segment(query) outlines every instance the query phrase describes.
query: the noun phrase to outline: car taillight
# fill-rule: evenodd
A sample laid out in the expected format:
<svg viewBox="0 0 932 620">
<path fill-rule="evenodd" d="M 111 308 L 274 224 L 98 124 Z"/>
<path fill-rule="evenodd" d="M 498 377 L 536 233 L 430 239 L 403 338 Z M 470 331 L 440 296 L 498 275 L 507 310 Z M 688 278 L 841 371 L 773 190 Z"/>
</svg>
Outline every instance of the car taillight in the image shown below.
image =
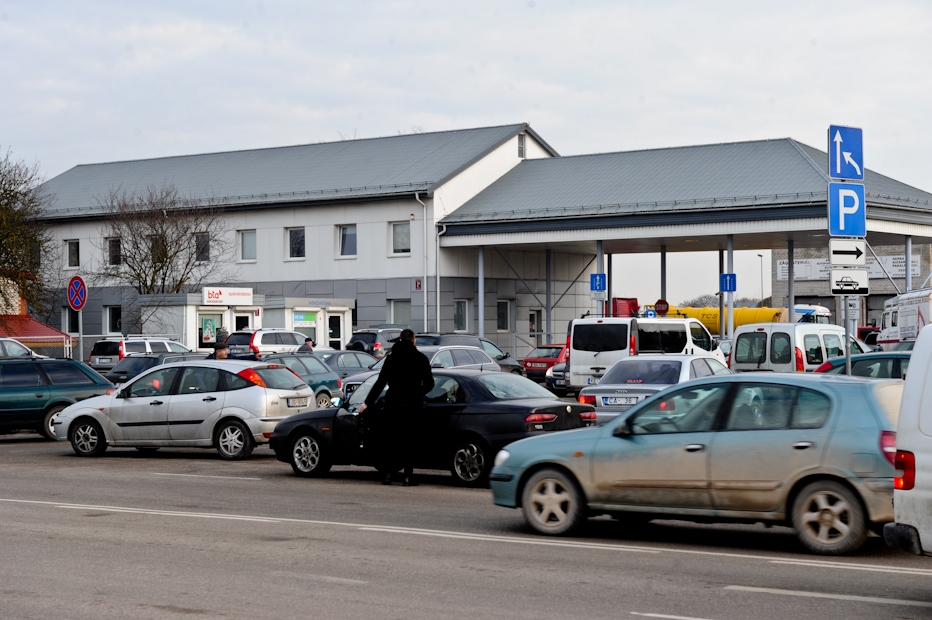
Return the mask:
<svg viewBox="0 0 932 620">
<path fill-rule="evenodd" d="M 727 366 L 730 370 L 732 366 L 732 355 L 733 351 L 730 350 L 728 354 L 727 361 Z"/>
<path fill-rule="evenodd" d="M 597 415 L 596 412 L 581 412 L 579 415 L 580 419 L 583 420 L 593 421 L 597 419 Z"/>
<path fill-rule="evenodd" d="M 915 480 L 915 457 L 913 453 L 907 451 L 897 450 L 895 454 L 894 467 L 898 470 L 902 471 L 902 474 L 894 477 L 894 488 L 898 490 L 910 490 L 914 488 Z"/>
<path fill-rule="evenodd" d="M 378 350 L 382 348 L 382 344 L 378 342 L 374 342 L 376 343 L 373 343 L 373 350 Z"/>
<path fill-rule="evenodd" d="M 829 362 L 825 362 L 817 368 L 816 368 L 814 372 L 817 373 L 821 373 L 826 372 L 831 369 L 832 369 L 833 365 Z M 799 351 L 799 349 L 796 350 Z"/>
<path fill-rule="evenodd" d="M 637 355 L 636 342 L 636 340 L 633 334 L 630 336 L 629 349 L 629 355 Z"/>
<path fill-rule="evenodd" d="M 661 402 L 659 406 L 659 410 L 664 411 L 673 411 L 676 409 L 674 401 L 670 400 L 666 400 Z"/>
<path fill-rule="evenodd" d="M 556 419 L 556 414 L 548 413 L 535 413 L 528 415 L 525 419 L 525 423 L 535 423 L 550 422 Z"/>
<path fill-rule="evenodd" d="M 256 346 L 255 342 L 256 336 L 259 334 L 254 333 L 253 334 L 250 339 L 249 346 L 251 350 L 252 350 L 254 354 L 258 354 L 260 352 L 258 347 Z"/>
<path fill-rule="evenodd" d="M 578 402 L 583 404 L 592 405 L 594 406 L 596 403 L 596 399 L 595 395 L 586 395 L 580 394 L 577 398 Z"/>
<path fill-rule="evenodd" d="M 795 364 L 797 372 L 801 372 L 805 371 L 803 359 L 803 354 L 800 348 L 797 347 L 795 350 Z"/>
<path fill-rule="evenodd" d="M 119 344 L 118 355 L 118 359 L 121 360 L 123 359 L 125 355 L 124 342 L 120 340 Z"/>
<path fill-rule="evenodd" d="M 262 387 L 268 387 L 264 381 L 261 377 L 255 370 L 251 368 L 247 368 L 236 374 L 242 378 L 255 385 Z"/>
<path fill-rule="evenodd" d="M 337 380 L 337 387 L 338 389 L 342 389 L 343 385 L 342 381 L 339 377 Z"/>
<path fill-rule="evenodd" d="M 896 432 L 892 431 L 882 431 L 880 437 L 880 448 L 884 456 L 890 463 L 890 464 L 895 466 L 896 442 Z"/>
</svg>

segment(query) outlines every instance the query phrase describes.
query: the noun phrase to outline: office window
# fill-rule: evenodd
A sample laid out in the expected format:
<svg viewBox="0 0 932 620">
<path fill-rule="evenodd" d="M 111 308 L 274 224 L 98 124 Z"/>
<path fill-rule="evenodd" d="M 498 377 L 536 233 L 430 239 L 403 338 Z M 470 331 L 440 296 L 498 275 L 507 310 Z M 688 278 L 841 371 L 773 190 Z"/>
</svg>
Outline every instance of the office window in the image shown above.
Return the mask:
<svg viewBox="0 0 932 620">
<path fill-rule="evenodd" d="M 305 229 L 303 228 L 298 228 L 288 229 L 288 238 L 289 258 L 305 258 Z"/>
<path fill-rule="evenodd" d="M 467 331 L 467 306 L 468 308 L 467 300 L 454 300 L 454 331 Z"/>
<path fill-rule="evenodd" d="M 245 230 L 239 232 L 240 238 L 240 260 L 244 261 L 257 259 L 256 244 L 256 230 Z"/>
<path fill-rule="evenodd" d="M 499 300 L 497 303 L 497 331 L 510 331 L 510 302 L 506 300 Z"/>
<path fill-rule="evenodd" d="M 70 240 L 66 241 L 67 259 L 67 267 L 76 268 L 80 266 L 80 245 L 78 240 Z"/>
<path fill-rule="evenodd" d="M 64 309 L 65 318 L 64 318 L 63 325 L 67 333 L 78 333 L 79 329 L 79 316 L 78 312 L 69 307 Z"/>
<path fill-rule="evenodd" d="M 107 240 L 108 252 L 108 261 L 109 265 L 113 266 L 122 265 L 121 239 L 117 238 L 111 238 Z"/>
<path fill-rule="evenodd" d="M 122 327 L 121 306 L 111 306 L 105 308 L 106 312 L 108 333 L 122 333 Z"/>
<path fill-rule="evenodd" d="M 195 249 L 196 257 L 195 255 L 196 262 L 208 262 L 210 258 L 210 237 L 209 233 L 197 233 L 195 236 Z"/>
<path fill-rule="evenodd" d="M 411 325 L 411 300 L 391 300 L 391 323 L 396 325 L 407 326 Z"/>
<path fill-rule="evenodd" d="M 356 225 L 339 226 L 339 238 L 340 256 L 356 256 L 357 250 Z"/>
<path fill-rule="evenodd" d="M 518 134 L 518 155 L 521 159 L 526 157 L 526 134 Z"/>
<path fill-rule="evenodd" d="M 410 222 L 404 222 L 402 223 L 396 223 L 392 224 L 392 254 L 410 254 L 411 250 L 410 227 Z"/>
<path fill-rule="evenodd" d="M 154 265 L 162 265 L 168 261 L 169 252 L 165 238 L 159 235 L 153 235 L 149 237 L 150 248 L 152 253 L 152 261 Z"/>
</svg>

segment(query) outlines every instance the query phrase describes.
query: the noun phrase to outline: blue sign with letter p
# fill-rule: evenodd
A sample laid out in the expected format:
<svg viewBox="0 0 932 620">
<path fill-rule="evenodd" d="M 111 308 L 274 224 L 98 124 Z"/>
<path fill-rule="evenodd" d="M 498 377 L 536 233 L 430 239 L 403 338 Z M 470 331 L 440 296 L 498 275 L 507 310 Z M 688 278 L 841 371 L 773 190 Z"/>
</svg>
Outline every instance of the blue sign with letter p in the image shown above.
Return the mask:
<svg viewBox="0 0 932 620">
<path fill-rule="evenodd" d="M 831 236 L 866 237 L 866 214 L 865 191 L 864 185 L 853 183 L 829 183 L 828 194 L 829 194 L 828 207 L 829 232 Z"/>
</svg>

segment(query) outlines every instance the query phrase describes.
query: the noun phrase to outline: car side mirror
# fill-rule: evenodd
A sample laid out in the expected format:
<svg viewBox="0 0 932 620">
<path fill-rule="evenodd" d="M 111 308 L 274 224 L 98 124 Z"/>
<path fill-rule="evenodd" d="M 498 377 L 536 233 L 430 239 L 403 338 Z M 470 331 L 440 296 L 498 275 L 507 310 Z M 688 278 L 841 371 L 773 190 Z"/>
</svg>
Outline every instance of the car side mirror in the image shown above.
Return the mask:
<svg viewBox="0 0 932 620">
<path fill-rule="evenodd" d="M 444 368 L 444 366 L 442 363 L 438 362 L 435 362 L 431 364 L 432 369 L 433 368 Z"/>
<path fill-rule="evenodd" d="M 713 351 L 717 350 L 719 348 L 719 344 L 718 342 L 713 340 L 712 343 L 711 349 L 709 350 Z"/>
<path fill-rule="evenodd" d="M 510 352 L 504 352 L 503 357 L 504 358 L 509 358 L 511 357 Z"/>
<path fill-rule="evenodd" d="M 617 425 L 613 432 L 614 437 L 627 438 L 632 436 L 631 424 L 629 419 L 626 419 Z"/>
<path fill-rule="evenodd" d="M 128 389 L 124 388 L 119 391 L 116 398 L 125 399 L 128 397 Z"/>
</svg>

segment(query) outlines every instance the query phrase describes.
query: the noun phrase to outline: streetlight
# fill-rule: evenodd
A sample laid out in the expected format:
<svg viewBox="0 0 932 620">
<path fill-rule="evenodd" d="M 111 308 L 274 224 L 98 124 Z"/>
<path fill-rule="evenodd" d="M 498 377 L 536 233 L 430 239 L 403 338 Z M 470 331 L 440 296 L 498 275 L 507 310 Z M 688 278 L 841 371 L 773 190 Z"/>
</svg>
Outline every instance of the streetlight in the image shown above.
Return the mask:
<svg viewBox="0 0 932 620">
<path fill-rule="evenodd" d="M 761 290 L 760 297 L 760 302 L 759 307 L 763 308 L 763 284 L 764 280 L 763 269 L 763 254 L 756 254 L 760 259 L 761 280 L 761 284 L 760 289 Z"/>
</svg>

